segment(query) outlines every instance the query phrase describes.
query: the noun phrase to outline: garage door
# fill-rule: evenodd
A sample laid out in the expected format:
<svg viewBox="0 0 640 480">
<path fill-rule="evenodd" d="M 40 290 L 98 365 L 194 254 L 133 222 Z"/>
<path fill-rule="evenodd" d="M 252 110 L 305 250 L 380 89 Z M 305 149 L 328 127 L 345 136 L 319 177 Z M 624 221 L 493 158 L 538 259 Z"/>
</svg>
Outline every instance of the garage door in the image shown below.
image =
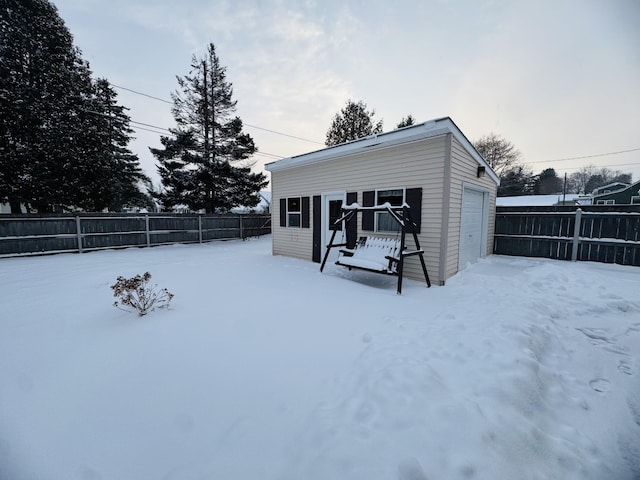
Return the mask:
<svg viewBox="0 0 640 480">
<path fill-rule="evenodd" d="M 485 223 L 485 194 L 481 191 L 465 188 L 463 192 L 462 210 L 459 255 L 459 269 L 463 269 L 469 262 L 473 263 L 483 255 L 483 251 Z"/>
</svg>

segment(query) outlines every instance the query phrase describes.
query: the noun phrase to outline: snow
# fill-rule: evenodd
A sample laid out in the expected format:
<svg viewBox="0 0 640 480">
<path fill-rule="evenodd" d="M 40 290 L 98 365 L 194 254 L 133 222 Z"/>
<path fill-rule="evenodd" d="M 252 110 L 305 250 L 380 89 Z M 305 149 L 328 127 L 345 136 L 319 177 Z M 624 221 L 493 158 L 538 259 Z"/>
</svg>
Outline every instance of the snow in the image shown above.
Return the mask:
<svg viewBox="0 0 640 480">
<path fill-rule="evenodd" d="M 563 194 L 555 194 L 553 195 L 532 195 L 518 196 L 496 197 L 496 206 L 551 206 L 561 204 L 563 200 Z M 577 200 L 580 195 L 576 194 L 567 194 L 564 196 L 566 201 L 570 201 Z"/>
<path fill-rule="evenodd" d="M 445 287 L 426 288 L 422 282 L 406 281 L 401 297 L 395 294 L 395 278 L 330 266 L 321 274 L 316 263 L 271 255 L 270 237 L 260 239 L 8 259 L 0 261 L 0 478 L 13 480 L 194 479 L 369 479 L 428 480 L 448 479 L 640 479 L 640 271 L 637 267 L 493 256 L 478 262 L 450 279 Z M 114 308 L 110 286 L 119 275 L 130 276 L 150 270 L 154 282 L 175 294 L 171 308 L 140 317 Z"/>
</svg>

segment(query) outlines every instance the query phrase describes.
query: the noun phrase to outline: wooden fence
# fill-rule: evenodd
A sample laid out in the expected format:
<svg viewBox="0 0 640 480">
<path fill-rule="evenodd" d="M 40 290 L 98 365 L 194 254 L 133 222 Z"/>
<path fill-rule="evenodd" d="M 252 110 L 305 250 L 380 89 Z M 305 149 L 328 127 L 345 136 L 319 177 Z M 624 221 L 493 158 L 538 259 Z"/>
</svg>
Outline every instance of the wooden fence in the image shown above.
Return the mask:
<svg viewBox="0 0 640 480">
<path fill-rule="evenodd" d="M 269 215 L 233 215 L 167 214 L 100 214 L 92 213 L 75 215 L 0 215 L 0 257 L 70 252 L 83 252 L 108 248 L 145 247 L 177 243 L 200 243 L 215 240 L 237 238 L 244 238 L 271 233 L 271 219 Z"/>
<path fill-rule="evenodd" d="M 592 206 L 579 209 L 572 207 L 497 207 L 494 242 L 494 253 L 499 254 L 549 258 L 574 261 L 579 260 L 640 266 L 640 208 L 635 206 L 624 207 L 618 206 L 610 206 L 600 207 Z"/>
</svg>

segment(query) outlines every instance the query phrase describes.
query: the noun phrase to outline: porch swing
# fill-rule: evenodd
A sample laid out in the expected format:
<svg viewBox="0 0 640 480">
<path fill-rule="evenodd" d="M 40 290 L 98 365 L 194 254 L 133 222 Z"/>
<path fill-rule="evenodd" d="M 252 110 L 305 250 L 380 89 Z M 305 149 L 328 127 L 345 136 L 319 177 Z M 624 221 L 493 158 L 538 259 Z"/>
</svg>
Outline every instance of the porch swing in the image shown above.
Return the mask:
<svg viewBox="0 0 640 480">
<path fill-rule="evenodd" d="M 342 207 L 341 211 L 342 216 L 335 221 L 333 225 L 338 227 L 343 221 L 346 228 L 342 228 L 342 241 L 334 244 L 338 230 L 334 228 L 323 259 L 320 270 L 322 273 L 332 248 L 339 248 L 339 256 L 335 264 L 351 269 L 359 269 L 374 273 L 397 276 L 397 293 L 401 295 L 404 270 L 404 261 L 406 257 L 419 256 L 423 273 L 428 287 L 431 285 L 424 258 L 424 250 L 420 247 L 415 224 L 411 219 L 409 205 L 392 207 L 389 203 L 371 207 L 364 207 L 354 204 Z M 386 212 L 392 220 L 398 227 L 395 238 L 372 236 L 362 236 L 352 245 L 345 238 L 345 232 L 350 224 L 357 219 L 357 214 L 364 212 Z M 412 234 L 415 246 L 414 250 L 408 250 L 405 242 L 407 230 Z"/>
</svg>

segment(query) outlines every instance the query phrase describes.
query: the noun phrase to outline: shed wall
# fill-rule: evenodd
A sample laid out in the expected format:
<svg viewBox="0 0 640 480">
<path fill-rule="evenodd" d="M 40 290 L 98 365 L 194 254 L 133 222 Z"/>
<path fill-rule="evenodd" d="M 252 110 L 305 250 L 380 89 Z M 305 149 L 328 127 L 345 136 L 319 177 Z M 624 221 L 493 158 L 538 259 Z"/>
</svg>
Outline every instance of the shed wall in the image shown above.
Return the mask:
<svg viewBox="0 0 640 480">
<path fill-rule="evenodd" d="M 488 191 L 489 195 L 487 235 L 487 241 L 485 255 L 492 254 L 493 235 L 495 224 L 495 209 L 497 188 L 495 182 L 487 175 L 481 178 L 477 178 L 477 172 L 478 164 L 464 148 L 454 137 L 452 141 L 451 162 L 451 180 L 449 214 L 448 245 L 446 260 L 446 279 L 458 272 L 461 218 L 462 212 L 462 193 L 465 185 L 473 186 Z"/>
</svg>

